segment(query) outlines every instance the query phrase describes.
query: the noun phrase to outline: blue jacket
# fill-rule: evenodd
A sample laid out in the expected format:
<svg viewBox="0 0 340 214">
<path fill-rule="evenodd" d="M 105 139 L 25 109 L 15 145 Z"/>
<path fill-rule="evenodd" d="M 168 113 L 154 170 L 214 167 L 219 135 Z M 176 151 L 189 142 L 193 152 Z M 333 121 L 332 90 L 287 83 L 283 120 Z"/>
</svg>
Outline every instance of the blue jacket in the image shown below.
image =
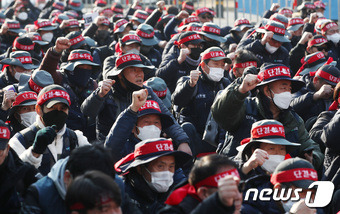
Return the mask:
<svg viewBox="0 0 340 214">
<path fill-rule="evenodd" d="M 164 29 L 164 33 L 166 41 L 169 41 L 171 39 L 171 35 L 176 34 L 179 32 L 175 31 L 176 26 L 178 26 L 181 22 L 181 20 L 179 20 L 174 17 L 173 17 L 166 25 Z"/>
<path fill-rule="evenodd" d="M 338 62 L 337 63 L 336 67 L 339 69 L 340 69 L 340 51 L 339 42 L 337 46 L 335 46 L 333 42 L 330 42 L 331 46 L 331 48 L 329 52 L 328 53 L 328 57 L 332 57 L 334 61 Z"/>
</svg>

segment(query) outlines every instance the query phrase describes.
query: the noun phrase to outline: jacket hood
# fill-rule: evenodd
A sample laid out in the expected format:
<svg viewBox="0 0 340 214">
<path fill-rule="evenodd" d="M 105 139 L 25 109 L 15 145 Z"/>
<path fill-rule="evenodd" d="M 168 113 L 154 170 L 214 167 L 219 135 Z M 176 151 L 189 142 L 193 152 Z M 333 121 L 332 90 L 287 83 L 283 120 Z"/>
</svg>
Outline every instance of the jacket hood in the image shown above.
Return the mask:
<svg viewBox="0 0 340 214">
<path fill-rule="evenodd" d="M 66 187 L 64 181 L 64 174 L 66 166 L 66 164 L 68 161 L 68 157 L 60 160 L 55 163 L 55 164 L 51 169 L 47 176 L 52 179 L 53 182 L 57 189 L 59 194 L 63 200 L 65 200 L 66 192 Z"/>
</svg>

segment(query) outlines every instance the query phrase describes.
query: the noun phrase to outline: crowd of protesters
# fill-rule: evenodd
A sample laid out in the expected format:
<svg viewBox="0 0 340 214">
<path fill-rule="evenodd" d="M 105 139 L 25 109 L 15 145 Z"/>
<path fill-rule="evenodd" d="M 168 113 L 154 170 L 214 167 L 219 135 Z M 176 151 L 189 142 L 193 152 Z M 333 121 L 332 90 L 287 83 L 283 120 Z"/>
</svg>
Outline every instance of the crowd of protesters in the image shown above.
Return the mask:
<svg viewBox="0 0 340 214">
<path fill-rule="evenodd" d="M 324 13 L 328 8 L 322 1 L 304 2 L 295 8 L 282 8 L 275 2 L 258 23 L 251 24 L 245 17 L 235 20 L 233 26 L 220 26 L 214 23 L 215 12 L 211 8 L 199 7 L 190 1 L 183 1 L 179 8 L 165 5 L 164 0 L 147 7 L 137 0 L 126 7 L 118 3 L 109 4 L 104 0 L 95 0 L 90 13 L 99 15 L 89 22 L 82 0 L 38 0 L 34 2 L 27 0 L 16 0 L 0 11 L 0 158 L 0 213 L 92 214 L 105 213 L 115 214 L 190 213 L 304 213 L 340 213 L 340 147 L 340 33 L 337 21 L 325 18 Z M 329 190 L 330 203 L 322 207 L 311 207 L 318 191 L 315 181 L 331 182 L 335 188 Z M 282 196 L 290 191 L 293 195 L 277 200 L 270 194 L 268 200 L 259 200 L 254 191 L 269 191 Z"/>
</svg>

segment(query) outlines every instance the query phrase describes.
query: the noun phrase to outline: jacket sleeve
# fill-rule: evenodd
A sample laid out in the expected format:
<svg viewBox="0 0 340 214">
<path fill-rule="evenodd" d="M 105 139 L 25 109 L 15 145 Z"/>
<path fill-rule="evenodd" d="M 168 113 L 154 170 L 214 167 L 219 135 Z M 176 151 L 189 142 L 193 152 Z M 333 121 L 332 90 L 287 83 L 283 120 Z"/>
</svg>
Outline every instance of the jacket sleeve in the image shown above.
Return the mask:
<svg viewBox="0 0 340 214">
<path fill-rule="evenodd" d="M 295 111 L 299 114 L 303 113 L 309 109 L 311 109 L 315 104 L 315 100 L 314 102 L 313 97 L 314 93 L 313 92 L 309 92 L 300 96 L 294 95 L 298 97 L 296 97 L 292 100 L 291 104 L 290 104 Z"/>
<path fill-rule="evenodd" d="M 61 54 L 59 54 L 53 50 L 53 47 L 52 47 L 50 48 L 49 48 L 42 61 L 40 65 L 39 70 L 44 70 L 50 73 L 53 79 L 55 84 L 61 84 L 62 80 L 62 76 L 60 72 L 57 71 L 57 67 L 60 59 L 61 58 Z"/>
<path fill-rule="evenodd" d="M 321 136 L 323 132 L 323 128 L 329 123 L 334 115 L 334 114 L 331 113 L 333 112 L 325 111 L 321 113 L 320 114 L 317 119 L 313 126 L 309 132 L 309 134 L 310 138 L 320 145 L 321 148 L 322 146 L 324 150 L 325 148 L 323 141 L 321 140 Z"/>
<path fill-rule="evenodd" d="M 105 75 L 107 75 L 109 71 L 112 71 L 110 70 L 114 69 L 115 65 L 115 61 L 116 57 L 114 56 L 110 56 L 106 58 L 103 63 L 103 75 L 104 79 L 106 78 Z"/>
<path fill-rule="evenodd" d="M 176 146 L 178 146 L 182 143 L 187 143 L 189 142 L 189 138 L 182 128 L 175 119 L 168 109 L 163 103 L 160 99 L 153 91 L 150 87 L 147 87 L 149 95 L 150 93 L 152 97 L 150 97 L 158 103 L 163 114 L 166 114 L 170 116 L 174 122 L 175 123 L 171 126 L 165 129 L 164 130 L 165 133 L 173 139 Z"/>
<path fill-rule="evenodd" d="M 98 96 L 98 93 L 100 89 L 100 84 L 97 89 L 90 94 L 83 102 L 81 106 L 81 112 L 85 115 L 91 118 L 96 118 L 102 108 L 105 101 L 105 97 L 102 98 Z"/>
<path fill-rule="evenodd" d="M 164 34 L 167 41 L 169 41 L 171 39 L 171 35 L 178 33 L 174 30 L 177 25 L 180 24 L 181 20 L 179 20 L 174 17 L 166 24 L 166 26 L 164 28 Z"/>
<path fill-rule="evenodd" d="M 244 118 L 245 116 L 245 112 L 246 108 L 245 104 L 245 100 L 249 93 L 243 94 L 238 91 L 239 85 L 237 84 L 232 84 L 222 91 L 215 100 L 211 108 L 212 115 L 215 120 L 219 125 L 219 126 L 228 131 L 236 130 Z"/>
<path fill-rule="evenodd" d="M 217 192 L 214 193 L 204 200 L 191 212 L 189 213 L 192 214 L 207 213 L 222 214 L 234 213 L 235 208 L 234 206 L 228 207 L 222 204 L 222 203 L 220 200 Z"/>
<path fill-rule="evenodd" d="M 305 54 L 306 46 L 305 44 L 298 44 L 293 48 L 292 48 L 289 54 L 290 62 L 290 67 L 293 72 L 294 76 L 299 69 L 302 65 L 301 63 L 301 59 L 304 58 Z"/>
<path fill-rule="evenodd" d="M 95 23 L 91 23 L 89 27 L 85 29 L 82 33 L 83 36 L 87 36 L 91 38 L 93 38 L 98 28 L 98 27 Z"/>
<path fill-rule="evenodd" d="M 193 87 L 192 88 L 189 84 L 190 77 L 184 76 L 186 77 L 182 77 L 178 80 L 176 88 L 172 95 L 172 101 L 174 105 L 178 105 L 180 107 L 184 107 L 188 105 L 197 92 L 197 84 Z"/>
<path fill-rule="evenodd" d="M 163 12 L 162 12 L 157 9 L 155 9 L 151 14 L 145 21 L 145 23 L 151 25 L 149 26 L 155 27 L 155 26 L 157 23 L 160 17 L 162 16 Z"/>
<path fill-rule="evenodd" d="M 128 139 L 131 134 L 131 132 L 137 121 L 137 113 L 133 112 L 130 108 L 127 108 L 121 113 L 120 114 L 113 125 L 105 141 L 105 147 L 111 148 L 111 149 L 113 156 L 114 162 L 116 162 L 122 158 L 123 156 L 122 152 L 124 152 L 124 146 L 126 143 Z"/>
<path fill-rule="evenodd" d="M 254 40 L 254 41 L 244 46 L 244 49 L 248 50 L 254 53 L 255 55 L 264 51 L 265 49 L 264 45 L 261 44 L 260 40 Z"/>
<path fill-rule="evenodd" d="M 325 143 L 326 147 L 332 150 L 337 153 L 339 153 L 340 151 L 339 141 L 340 137 L 340 111 L 338 110 L 334 116 L 328 124 L 324 126 L 321 136 L 322 141 Z"/>
<path fill-rule="evenodd" d="M 179 71 L 180 65 L 174 55 L 170 52 L 169 52 L 162 61 L 162 62 L 156 72 L 156 76 L 162 78 L 167 84 L 168 85 L 172 82 L 177 81 L 177 72 Z"/>
<path fill-rule="evenodd" d="M 32 184 L 27 190 L 21 209 L 20 213 L 23 214 L 41 214 L 42 212 L 42 211 L 39 204 L 39 197 L 38 190 Z"/>
<path fill-rule="evenodd" d="M 263 18 L 269 19 L 270 17 L 271 16 L 277 12 L 270 11 L 272 10 L 268 10 L 264 12 Z"/>
<path fill-rule="evenodd" d="M 5 11 L 4 15 L 5 13 L 6 18 L 12 19 L 14 14 L 14 10 L 13 7 L 7 7 L 9 8 Z"/>
</svg>

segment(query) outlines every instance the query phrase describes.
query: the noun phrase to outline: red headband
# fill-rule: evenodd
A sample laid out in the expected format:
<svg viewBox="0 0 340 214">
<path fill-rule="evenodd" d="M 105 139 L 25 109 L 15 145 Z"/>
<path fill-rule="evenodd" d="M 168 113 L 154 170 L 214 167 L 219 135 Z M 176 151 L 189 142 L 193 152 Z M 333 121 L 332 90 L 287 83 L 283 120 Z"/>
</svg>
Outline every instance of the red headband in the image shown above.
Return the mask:
<svg viewBox="0 0 340 214">
<path fill-rule="evenodd" d="M 270 20 L 276 21 L 282 24 L 286 27 L 288 26 L 288 23 L 286 22 L 284 22 L 278 19 L 273 16 L 269 18 L 271 19 Z"/>
<path fill-rule="evenodd" d="M 314 169 L 306 168 L 296 168 L 298 169 L 293 169 L 285 171 L 280 172 L 276 174 L 272 174 L 271 178 L 270 180 L 272 184 L 281 183 L 291 182 L 301 180 L 312 180 L 317 181 L 318 179 L 317 173 Z"/>
<path fill-rule="evenodd" d="M 197 32 L 201 31 L 201 27 L 188 26 L 185 31 L 199 31 Z"/>
<path fill-rule="evenodd" d="M 200 34 L 193 34 L 189 36 L 183 38 L 177 42 L 176 40 L 174 43 L 174 44 L 179 46 L 180 45 L 190 41 L 201 39 L 202 38 L 198 35 Z"/>
<path fill-rule="evenodd" d="M 29 51 L 34 49 L 34 47 L 35 43 L 34 43 L 31 45 L 25 45 L 21 44 L 15 40 L 13 44 L 13 47 L 15 47 L 20 50 Z"/>
<path fill-rule="evenodd" d="M 146 109 L 151 109 L 156 110 L 161 113 L 161 110 L 158 103 L 155 101 L 151 100 L 147 100 L 145 104 L 139 109 L 139 111 L 148 110 Z"/>
<path fill-rule="evenodd" d="M 271 68 L 265 70 L 265 71 L 259 73 L 259 78 L 261 81 L 269 79 L 275 77 L 280 76 L 284 76 L 291 77 L 289 68 L 285 66 L 279 66 Z"/>
<path fill-rule="evenodd" d="M 122 38 L 122 42 L 124 43 L 130 40 L 136 40 L 140 42 L 141 42 L 141 40 L 139 36 L 128 34 L 130 35 L 127 35 Z"/>
<path fill-rule="evenodd" d="M 288 9 L 284 9 L 280 11 L 279 14 L 285 14 L 286 13 L 293 14 L 293 11 L 292 11 Z"/>
<path fill-rule="evenodd" d="M 93 56 L 92 58 L 91 54 L 87 53 L 71 53 L 68 58 L 68 61 L 77 60 L 88 60 L 92 62 L 93 62 Z"/>
<path fill-rule="evenodd" d="M 42 39 L 40 35 L 33 35 L 33 41 L 42 41 Z"/>
<path fill-rule="evenodd" d="M 182 4 L 182 8 L 184 8 L 190 10 L 194 10 L 194 6 L 186 4 L 186 2 L 183 2 Z"/>
<path fill-rule="evenodd" d="M 304 24 L 304 23 L 303 19 L 299 18 L 294 18 L 290 20 L 288 24 L 288 26 L 290 26 L 300 24 Z"/>
<path fill-rule="evenodd" d="M 79 43 L 80 42 L 84 41 L 85 39 L 82 35 L 81 33 L 80 35 L 72 39 L 70 39 L 71 46 L 72 46 Z"/>
<path fill-rule="evenodd" d="M 320 7 L 325 9 L 326 7 L 326 6 L 323 2 L 319 1 L 315 2 L 314 1 L 314 5 L 317 7 Z"/>
<path fill-rule="evenodd" d="M 10 139 L 10 130 L 6 127 L 0 127 L 0 138 L 3 139 Z"/>
<path fill-rule="evenodd" d="M 6 23 L 6 25 L 7 25 L 9 29 L 20 29 L 20 24 L 18 23 Z"/>
<path fill-rule="evenodd" d="M 309 9 L 315 9 L 315 5 L 313 4 L 305 4 L 305 7 Z"/>
<path fill-rule="evenodd" d="M 157 91 L 153 90 L 156 95 L 160 98 L 162 98 L 166 96 L 167 92 L 167 88 L 163 91 Z"/>
<path fill-rule="evenodd" d="M 316 72 L 316 76 L 320 77 L 324 79 L 332 82 L 336 84 L 340 81 L 340 78 L 334 76 L 320 69 Z"/>
<path fill-rule="evenodd" d="M 124 19 L 118 22 L 116 22 L 115 29 L 114 30 L 118 29 L 119 28 L 125 24 L 129 22 L 128 21 Z"/>
<path fill-rule="evenodd" d="M 250 24 L 249 20 L 245 19 L 241 19 L 239 20 L 238 20 L 234 23 L 234 27 L 245 24 L 249 24 L 248 25 Z"/>
<path fill-rule="evenodd" d="M 203 186 L 214 187 L 218 187 L 218 182 L 220 179 L 225 177 L 229 175 L 235 176 L 239 178 L 240 178 L 240 176 L 237 169 L 235 167 L 234 169 L 223 172 L 209 177 L 201 181 L 194 185 L 196 189 Z"/>
<path fill-rule="evenodd" d="M 267 26 L 266 24 L 265 29 L 273 32 L 278 34 L 285 35 L 285 29 L 283 29 L 279 27 L 268 25 Z"/>
<path fill-rule="evenodd" d="M 32 58 L 29 56 L 22 56 L 20 57 L 14 57 L 17 59 L 23 64 L 32 64 Z"/>
<path fill-rule="evenodd" d="M 65 91 L 61 90 L 50 90 L 41 95 L 38 99 L 37 103 L 38 105 L 42 105 L 47 101 L 54 98 L 62 98 L 68 101 L 69 105 L 71 105 L 71 102 L 69 94 Z"/>
<path fill-rule="evenodd" d="M 226 57 L 225 53 L 222 51 L 213 51 L 209 52 L 203 55 L 201 61 L 208 59 L 214 58 L 217 57 Z"/>
<path fill-rule="evenodd" d="M 203 26 L 202 29 L 202 31 L 211 33 L 215 34 L 220 35 L 220 29 L 213 27 L 207 26 Z"/>
<path fill-rule="evenodd" d="M 281 125 L 276 125 L 272 124 L 274 125 L 264 125 L 256 127 L 251 130 L 251 138 L 253 139 L 257 139 L 267 137 L 280 137 L 285 138 L 285 134 L 284 127 Z"/>
<path fill-rule="evenodd" d="M 118 67 L 122 64 L 129 61 L 136 61 L 134 60 L 142 61 L 139 55 L 135 54 L 127 54 L 123 56 L 122 56 L 118 59 L 116 63 L 116 67 Z"/>
<path fill-rule="evenodd" d="M 331 22 L 329 23 L 322 28 L 322 32 L 325 32 L 331 28 L 335 26 L 339 26 L 334 22 Z"/>
<path fill-rule="evenodd" d="M 114 12 L 123 13 L 123 8 L 119 8 L 113 7 L 112 9 Z"/>
<path fill-rule="evenodd" d="M 29 83 L 29 87 L 37 93 L 38 93 L 44 88 L 40 86 L 35 83 L 32 79 L 31 77 L 28 82 Z"/>
<path fill-rule="evenodd" d="M 110 9 L 108 8 L 106 8 L 102 10 L 101 13 L 102 14 L 104 14 L 106 12 L 112 12 L 110 13 L 114 12 Z"/>
<path fill-rule="evenodd" d="M 76 2 L 70 1 L 69 4 L 75 7 L 80 7 L 81 5 L 81 3 L 80 2 Z"/>
<path fill-rule="evenodd" d="M 12 105 L 13 107 L 18 105 L 25 101 L 30 100 L 37 100 L 37 94 L 34 92 L 26 92 L 24 93 L 23 93 L 17 96 L 15 100 L 16 101 L 12 103 L 14 104 Z"/>
<path fill-rule="evenodd" d="M 144 32 L 139 29 L 136 30 L 137 35 L 143 38 L 153 38 L 155 33 L 154 31 L 149 34 Z"/>
<path fill-rule="evenodd" d="M 73 20 L 69 21 L 69 22 L 67 26 L 70 26 L 75 25 L 79 26 L 79 22 L 76 20 Z"/>
<path fill-rule="evenodd" d="M 196 10 L 196 14 L 197 16 L 202 13 L 207 12 L 213 14 L 211 15 L 215 15 L 215 12 L 206 7 L 202 7 L 204 8 L 200 8 Z"/>
<path fill-rule="evenodd" d="M 55 2 L 53 5 L 53 7 L 60 10 L 64 10 L 64 6 L 60 5 Z"/>
<path fill-rule="evenodd" d="M 302 63 L 308 62 L 306 63 L 310 64 L 317 61 L 318 60 L 323 59 L 321 58 L 325 58 L 324 54 L 321 52 L 311 57 L 306 61 L 303 59 L 302 58 Z"/>
<path fill-rule="evenodd" d="M 145 20 L 148 18 L 148 15 L 145 15 L 137 12 L 134 16 L 135 17 Z"/>
<path fill-rule="evenodd" d="M 193 17 L 190 17 L 184 20 L 184 24 L 188 24 L 194 22 L 199 22 L 199 18 L 195 16 L 191 16 Z"/>
<path fill-rule="evenodd" d="M 323 38 L 316 38 L 318 39 L 314 39 L 309 42 L 308 43 L 308 47 L 311 47 L 316 44 L 319 44 L 328 42 L 327 39 Z"/>
<path fill-rule="evenodd" d="M 49 21 L 43 21 L 39 23 L 40 22 L 36 21 L 34 23 L 35 25 L 38 29 L 44 27 L 52 26 L 52 23 Z"/>
<path fill-rule="evenodd" d="M 249 62 L 239 63 L 234 64 L 233 68 L 234 67 L 235 68 L 246 68 L 252 66 L 258 67 L 257 66 L 257 62 L 255 61 L 247 61 Z"/>
</svg>

